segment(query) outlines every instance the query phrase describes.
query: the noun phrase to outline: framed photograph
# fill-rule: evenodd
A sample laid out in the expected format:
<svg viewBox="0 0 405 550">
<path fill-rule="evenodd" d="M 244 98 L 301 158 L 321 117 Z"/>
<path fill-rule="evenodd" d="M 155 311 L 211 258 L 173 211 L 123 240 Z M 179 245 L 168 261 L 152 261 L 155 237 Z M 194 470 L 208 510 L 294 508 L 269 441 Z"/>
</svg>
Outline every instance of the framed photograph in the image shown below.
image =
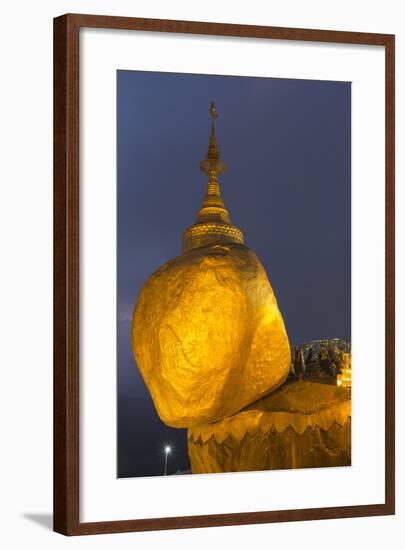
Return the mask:
<svg viewBox="0 0 405 550">
<path fill-rule="evenodd" d="M 70 14 L 54 19 L 54 530 L 67 535 L 75 535 L 395 514 L 394 347 L 394 35 Z"/>
</svg>

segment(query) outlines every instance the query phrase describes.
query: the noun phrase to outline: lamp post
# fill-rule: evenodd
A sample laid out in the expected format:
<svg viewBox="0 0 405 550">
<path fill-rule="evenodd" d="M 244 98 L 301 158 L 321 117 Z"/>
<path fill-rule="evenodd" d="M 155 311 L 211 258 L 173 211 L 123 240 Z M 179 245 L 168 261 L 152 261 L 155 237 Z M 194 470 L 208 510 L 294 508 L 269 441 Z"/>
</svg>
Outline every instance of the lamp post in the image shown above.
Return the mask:
<svg viewBox="0 0 405 550">
<path fill-rule="evenodd" d="M 168 455 L 171 451 L 171 447 L 170 446 L 166 446 L 164 450 L 165 452 L 165 460 L 164 471 L 164 475 L 167 475 L 167 467 Z"/>
</svg>

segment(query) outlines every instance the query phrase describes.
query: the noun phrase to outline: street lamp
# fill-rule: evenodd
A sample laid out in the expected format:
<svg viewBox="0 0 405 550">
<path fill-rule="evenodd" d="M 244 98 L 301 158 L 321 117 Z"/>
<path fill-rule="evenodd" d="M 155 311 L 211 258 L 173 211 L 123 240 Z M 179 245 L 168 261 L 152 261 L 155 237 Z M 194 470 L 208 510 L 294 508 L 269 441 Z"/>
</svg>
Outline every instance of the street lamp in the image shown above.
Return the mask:
<svg viewBox="0 0 405 550">
<path fill-rule="evenodd" d="M 166 446 L 164 450 L 165 452 L 165 460 L 164 471 L 164 475 L 167 475 L 167 467 L 168 455 L 171 451 L 171 447 L 170 446 Z"/>
</svg>

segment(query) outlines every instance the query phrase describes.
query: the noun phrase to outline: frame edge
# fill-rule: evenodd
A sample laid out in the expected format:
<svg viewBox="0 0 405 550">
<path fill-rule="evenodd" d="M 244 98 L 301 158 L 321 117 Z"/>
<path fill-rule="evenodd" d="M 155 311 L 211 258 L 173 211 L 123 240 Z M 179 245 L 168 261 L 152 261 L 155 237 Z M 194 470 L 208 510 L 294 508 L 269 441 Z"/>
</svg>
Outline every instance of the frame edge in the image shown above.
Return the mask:
<svg viewBox="0 0 405 550">
<path fill-rule="evenodd" d="M 246 25 L 75 14 L 66 14 L 54 19 L 54 531 L 66 535 L 77 535 L 251 524 L 309 520 L 391 515 L 395 514 L 395 273 L 395 104 L 395 35 Z M 386 449 L 385 502 L 381 504 L 326 508 L 230 514 L 80 523 L 79 513 L 79 264 L 79 27 L 88 27 L 232 36 L 246 36 L 290 40 L 380 45 L 385 47 L 386 127 L 386 236 L 386 368 L 385 372 L 386 388 Z"/>
<path fill-rule="evenodd" d="M 78 198 L 79 188 L 78 165 L 78 40 L 78 29 L 72 25 L 70 16 L 62 16 L 54 19 L 53 44 L 54 49 L 53 70 L 54 101 L 53 105 L 54 119 L 54 249 L 53 280 L 54 304 L 54 363 L 53 404 L 54 415 L 53 438 L 54 442 L 53 467 L 54 488 L 53 495 L 54 531 L 67 535 L 76 532 L 79 525 L 79 393 L 79 360 L 78 356 L 79 336 L 78 330 L 79 314 L 79 238 L 78 225 L 79 217 Z"/>
</svg>

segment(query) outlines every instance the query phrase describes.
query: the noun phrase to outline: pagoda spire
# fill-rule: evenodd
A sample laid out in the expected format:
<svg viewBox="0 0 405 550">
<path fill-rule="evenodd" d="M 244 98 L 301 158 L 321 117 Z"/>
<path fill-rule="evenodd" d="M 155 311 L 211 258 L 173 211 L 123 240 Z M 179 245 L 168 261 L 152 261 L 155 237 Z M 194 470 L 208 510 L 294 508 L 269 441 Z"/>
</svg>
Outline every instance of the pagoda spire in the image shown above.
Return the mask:
<svg viewBox="0 0 405 550">
<path fill-rule="evenodd" d="M 209 111 L 211 119 L 211 132 L 209 142 L 208 150 L 205 158 L 200 164 L 200 169 L 204 172 L 211 176 L 212 171 L 217 175 L 226 171 L 227 167 L 225 163 L 221 158 L 217 146 L 215 131 L 215 121 L 218 116 L 215 106 L 214 101 L 211 101 L 210 111 Z"/>
<path fill-rule="evenodd" d="M 217 219 L 230 223 L 229 214 L 224 205 L 217 176 L 227 170 L 227 166 L 222 159 L 218 150 L 215 132 L 215 121 L 218 116 L 216 110 L 214 101 L 211 101 L 210 111 L 211 123 L 211 131 L 207 153 L 204 160 L 200 162 L 200 170 L 209 175 L 209 179 L 206 194 L 201 208 L 198 214 L 197 221 L 207 221 Z"/>
<path fill-rule="evenodd" d="M 230 218 L 221 195 L 220 186 L 218 180 L 218 175 L 226 171 L 227 166 L 221 157 L 218 149 L 215 131 L 215 122 L 218 116 L 214 101 L 211 101 L 209 113 L 211 118 L 211 130 L 207 154 L 200 164 L 200 170 L 209 175 L 207 190 L 201 207 L 198 213 L 196 223 L 185 231 L 184 236 L 184 251 L 202 246 L 223 242 L 232 242 L 243 243 L 243 236 L 241 231 L 236 227 L 231 224 Z"/>
</svg>

